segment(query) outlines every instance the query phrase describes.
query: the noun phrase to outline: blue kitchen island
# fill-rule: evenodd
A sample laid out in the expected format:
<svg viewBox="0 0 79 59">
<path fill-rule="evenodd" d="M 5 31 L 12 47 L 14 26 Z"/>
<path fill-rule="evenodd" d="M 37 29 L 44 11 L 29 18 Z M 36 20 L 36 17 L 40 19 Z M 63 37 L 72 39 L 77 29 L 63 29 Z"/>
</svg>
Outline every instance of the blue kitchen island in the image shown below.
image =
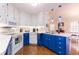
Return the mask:
<svg viewBox="0 0 79 59">
<path fill-rule="evenodd" d="M 69 53 L 69 37 L 67 35 L 57 34 L 43 33 L 38 33 L 37 35 L 38 45 L 46 47 L 54 52 L 55 52 L 60 55 L 68 55 Z"/>
</svg>

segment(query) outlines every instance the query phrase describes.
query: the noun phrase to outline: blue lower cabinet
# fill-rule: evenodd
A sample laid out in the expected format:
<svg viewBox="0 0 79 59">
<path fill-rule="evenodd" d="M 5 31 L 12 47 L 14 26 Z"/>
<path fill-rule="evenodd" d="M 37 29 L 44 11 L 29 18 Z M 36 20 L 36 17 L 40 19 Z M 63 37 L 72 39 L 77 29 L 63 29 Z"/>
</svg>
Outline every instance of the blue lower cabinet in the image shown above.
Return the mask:
<svg viewBox="0 0 79 59">
<path fill-rule="evenodd" d="M 49 46 L 49 50 L 50 48 L 53 52 L 55 45 L 54 46 L 55 42 L 54 38 L 55 40 L 54 36 L 50 35 Z"/>
<path fill-rule="evenodd" d="M 28 45 L 29 43 L 29 33 L 24 33 L 23 36 L 23 43 L 24 45 Z"/>
<path fill-rule="evenodd" d="M 55 51 L 60 55 L 66 55 L 67 54 L 66 51 L 66 37 L 57 36 L 56 38 L 56 42 L 55 45 L 56 43 L 55 47 L 56 45 L 56 50 Z"/>
<path fill-rule="evenodd" d="M 48 47 L 49 47 L 50 39 L 50 35 L 48 34 L 43 34 L 42 40 L 43 44 L 43 46 Z"/>
<path fill-rule="evenodd" d="M 66 46 L 67 48 L 66 43 L 66 37 L 54 35 L 46 34 L 42 33 L 44 34 L 40 34 L 36 35 L 39 37 L 37 37 L 38 41 L 38 45 L 44 46 L 53 51 L 60 55 L 66 55 L 67 54 L 67 50 Z"/>
<path fill-rule="evenodd" d="M 58 36 L 54 35 L 50 35 L 50 40 L 48 41 L 49 43 L 49 47 L 48 48 L 53 51 L 60 55 L 66 55 L 67 54 L 66 45 L 66 37 Z"/>
<path fill-rule="evenodd" d="M 50 39 L 48 34 L 40 33 L 37 34 L 38 45 L 45 46 L 45 47 L 49 47 L 49 41 Z"/>
<path fill-rule="evenodd" d="M 42 46 L 43 45 L 42 40 L 42 33 L 37 33 L 37 44 Z"/>
<path fill-rule="evenodd" d="M 65 47 L 67 46 L 61 45 L 57 45 L 55 51 L 57 53 L 60 55 L 66 55 L 66 48 Z"/>
</svg>

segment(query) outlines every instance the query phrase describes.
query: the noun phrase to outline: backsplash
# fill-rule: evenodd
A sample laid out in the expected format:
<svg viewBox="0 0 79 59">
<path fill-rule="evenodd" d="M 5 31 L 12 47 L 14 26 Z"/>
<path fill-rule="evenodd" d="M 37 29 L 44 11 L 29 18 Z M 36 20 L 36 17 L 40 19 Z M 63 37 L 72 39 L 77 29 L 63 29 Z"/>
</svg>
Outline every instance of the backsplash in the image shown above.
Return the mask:
<svg viewBox="0 0 79 59">
<path fill-rule="evenodd" d="M 22 29 L 23 32 L 33 32 L 34 28 L 35 30 L 35 32 L 43 33 L 47 31 L 46 30 L 45 26 L 21 26 L 20 29 Z"/>
</svg>

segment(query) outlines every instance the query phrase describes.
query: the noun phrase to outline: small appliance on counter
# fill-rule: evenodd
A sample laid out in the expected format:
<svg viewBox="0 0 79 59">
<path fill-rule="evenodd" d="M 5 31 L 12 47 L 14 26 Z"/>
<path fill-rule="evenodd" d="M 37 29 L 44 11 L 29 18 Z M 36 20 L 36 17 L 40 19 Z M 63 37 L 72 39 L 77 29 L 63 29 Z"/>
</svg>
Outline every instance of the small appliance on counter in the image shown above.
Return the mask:
<svg viewBox="0 0 79 59">
<path fill-rule="evenodd" d="M 33 32 L 36 32 L 36 30 L 37 29 L 33 28 Z"/>
</svg>

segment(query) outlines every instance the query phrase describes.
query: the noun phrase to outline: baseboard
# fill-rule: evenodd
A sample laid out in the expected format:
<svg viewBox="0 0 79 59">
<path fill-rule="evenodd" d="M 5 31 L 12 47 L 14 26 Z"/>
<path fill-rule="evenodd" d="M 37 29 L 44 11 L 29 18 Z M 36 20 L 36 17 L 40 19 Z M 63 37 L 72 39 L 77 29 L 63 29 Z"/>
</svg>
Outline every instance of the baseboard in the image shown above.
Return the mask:
<svg viewBox="0 0 79 59">
<path fill-rule="evenodd" d="M 37 44 L 28 44 L 32 46 L 37 46 Z"/>
</svg>

